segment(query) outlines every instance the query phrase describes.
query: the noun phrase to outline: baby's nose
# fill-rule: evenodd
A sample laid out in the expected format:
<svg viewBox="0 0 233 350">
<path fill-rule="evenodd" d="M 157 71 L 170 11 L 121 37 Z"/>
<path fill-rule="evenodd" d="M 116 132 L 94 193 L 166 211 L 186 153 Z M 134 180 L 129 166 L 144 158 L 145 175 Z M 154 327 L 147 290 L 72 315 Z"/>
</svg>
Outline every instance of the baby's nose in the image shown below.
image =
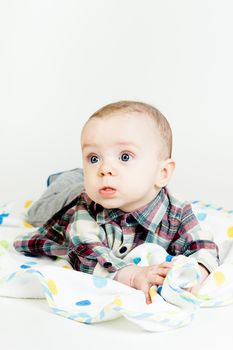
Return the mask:
<svg viewBox="0 0 233 350">
<path fill-rule="evenodd" d="M 114 174 L 110 171 L 101 171 L 100 174 L 102 176 L 108 175 L 112 176 Z"/>
<path fill-rule="evenodd" d="M 110 163 L 103 163 L 100 168 L 99 171 L 100 176 L 104 176 L 108 175 L 113 176 L 114 174 L 115 173 L 113 168 Z"/>
</svg>

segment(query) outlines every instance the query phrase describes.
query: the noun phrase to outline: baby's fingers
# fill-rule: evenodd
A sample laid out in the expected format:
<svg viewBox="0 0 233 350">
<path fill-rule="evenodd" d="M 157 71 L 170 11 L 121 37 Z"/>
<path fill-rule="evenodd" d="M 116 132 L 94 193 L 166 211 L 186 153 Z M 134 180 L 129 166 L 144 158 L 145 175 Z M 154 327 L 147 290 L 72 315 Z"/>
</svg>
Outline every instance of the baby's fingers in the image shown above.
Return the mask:
<svg viewBox="0 0 233 350">
<path fill-rule="evenodd" d="M 160 264 L 157 266 L 164 268 L 168 268 L 169 269 L 174 265 L 173 262 L 164 262 Z"/>
<path fill-rule="evenodd" d="M 157 274 L 163 277 L 166 277 L 168 272 L 170 268 L 165 268 L 159 267 L 157 271 Z"/>
<path fill-rule="evenodd" d="M 157 272 L 156 274 L 152 273 L 153 274 L 149 275 L 149 281 L 151 285 L 162 285 L 164 281 L 164 277 Z"/>
<path fill-rule="evenodd" d="M 152 300 L 149 292 L 149 288 L 148 287 L 144 289 L 143 287 L 142 291 L 144 292 L 146 300 L 146 304 L 151 304 L 152 302 Z"/>
<path fill-rule="evenodd" d="M 157 266 L 157 273 L 161 276 L 166 277 L 167 274 L 170 269 L 173 265 L 173 263 L 169 262 L 164 262 Z"/>
</svg>

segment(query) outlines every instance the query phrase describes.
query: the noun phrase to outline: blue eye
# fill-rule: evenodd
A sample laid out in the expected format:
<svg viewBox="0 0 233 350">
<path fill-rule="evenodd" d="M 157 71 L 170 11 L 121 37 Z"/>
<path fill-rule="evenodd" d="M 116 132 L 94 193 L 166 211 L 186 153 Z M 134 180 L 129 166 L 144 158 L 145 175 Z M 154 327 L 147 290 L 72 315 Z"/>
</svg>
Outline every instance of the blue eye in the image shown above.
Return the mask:
<svg viewBox="0 0 233 350">
<path fill-rule="evenodd" d="M 98 157 L 94 155 L 95 156 L 91 156 L 90 158 L 90 162 L 93 164 L 97 163 L 98 161 Z"/>
<path fill-rule="evenodd" d="M 121 158 L 121 160 L 125 162 L 129 161 L 132 157 L 132 156 L 127 153 L 123 153 L 120 158 Z"/>
</svg>

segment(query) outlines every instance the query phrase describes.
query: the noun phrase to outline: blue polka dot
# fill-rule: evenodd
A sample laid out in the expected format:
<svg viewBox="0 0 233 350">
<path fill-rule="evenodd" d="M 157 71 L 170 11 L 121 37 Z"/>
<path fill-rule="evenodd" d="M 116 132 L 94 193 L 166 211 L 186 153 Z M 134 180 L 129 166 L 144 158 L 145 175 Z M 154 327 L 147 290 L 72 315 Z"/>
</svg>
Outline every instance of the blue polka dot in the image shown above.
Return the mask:
<svg viewBox="0 0 233 350">
<path fill-rule="evenodd" d="M 162 287 L 163 286 L 159 286 L 157 289 L 157 293 L 160 295 L 161 295 Z"/>
<path fill-rule="evenodd" d="M 202 212 L 201 212 L 197 214 L 197 219 L 200 221 L 204 221 L 206 219 L 207 215 L 206 213 Z"/>
<path fill-rule="evenodd" d="M 165 261 L 168 262 L 172 261 L 172 260 L 174 256 L 170 255 L 167 255 Z"/>
<path fill-rule="evenodd" d="M 141 259 L 140 257 L 135 257 L 133 260 L 134 264 L 136 264 L 136 265 L 140 263 Z"/>
<path fill-rule="evenodd" d="M 91 302 L 88 300 L 83 300 L 76 302 L 75 305 L 80 306 L 86 306 L 91 305 Z"/>
<path fill-rule="evenodd" d="M 98 288 L 102 288 L 106 286 L 108 282 L 108 279 L 106 278 L 95 276 L 93 276 L 93 282 L 94 286 Z"/>
<path fill-rule="evenodd" d="M 20 266 L 20 268 L 25 269 L 32 267 L 31 266 L 23 264 L 23 265 Z"/>
</svg>

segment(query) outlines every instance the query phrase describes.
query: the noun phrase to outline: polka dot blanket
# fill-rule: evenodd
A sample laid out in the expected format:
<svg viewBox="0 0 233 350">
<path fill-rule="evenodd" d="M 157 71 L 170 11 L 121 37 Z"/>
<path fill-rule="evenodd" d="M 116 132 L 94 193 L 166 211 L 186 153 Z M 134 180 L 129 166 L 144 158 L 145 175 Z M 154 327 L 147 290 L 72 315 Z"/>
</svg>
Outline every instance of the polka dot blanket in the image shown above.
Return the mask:
<svg viewBox="0 0 233 350">
<path fill-rule="evenodd" d="M 45 298 L 54 313 L 72 320 L 89 324 L 110 320 L 122 316 L 146 330 L 155 332 L 164 331 L 187 325 L 193 318 L 200 307 L 217 307 L 233 303 L 233 212 L 197 201 L 192 203 L 194 211 L 204 230 L 211 232 L 220 249 L 220 257 L 221 263 L 219 267 L 209 275 L 196 296 L 183 289 L 195 285 L 200 277 L 197 263 L 194 259 L 182 257 L 176 259 L 165 280 L 162 287 L 151 287 L 150 292 L 152 304 L 146 305 L 144 295 L 141 291 L 134 289 L 112 280 L 101 277 L 97 277 L 73 270 L 67 261 L 59 258 L 55 261 L 45 257 L 27 257 L 16 252 L 12 244 L 15 237 L 20 234 L 35 229 L 26 222 L 25 217 L 26 210 L 30 206 L 31 200 L 24 203 L 10 204 L 0 206 L 0 296 L 5 296 L 19 298 Z M 160 263 L 172 259 L 163 248 L 154 244 L 147 243 L 139 246 L 130 252 L 125 259 L 129 262 L 143 266 Z"/>
</svg>

